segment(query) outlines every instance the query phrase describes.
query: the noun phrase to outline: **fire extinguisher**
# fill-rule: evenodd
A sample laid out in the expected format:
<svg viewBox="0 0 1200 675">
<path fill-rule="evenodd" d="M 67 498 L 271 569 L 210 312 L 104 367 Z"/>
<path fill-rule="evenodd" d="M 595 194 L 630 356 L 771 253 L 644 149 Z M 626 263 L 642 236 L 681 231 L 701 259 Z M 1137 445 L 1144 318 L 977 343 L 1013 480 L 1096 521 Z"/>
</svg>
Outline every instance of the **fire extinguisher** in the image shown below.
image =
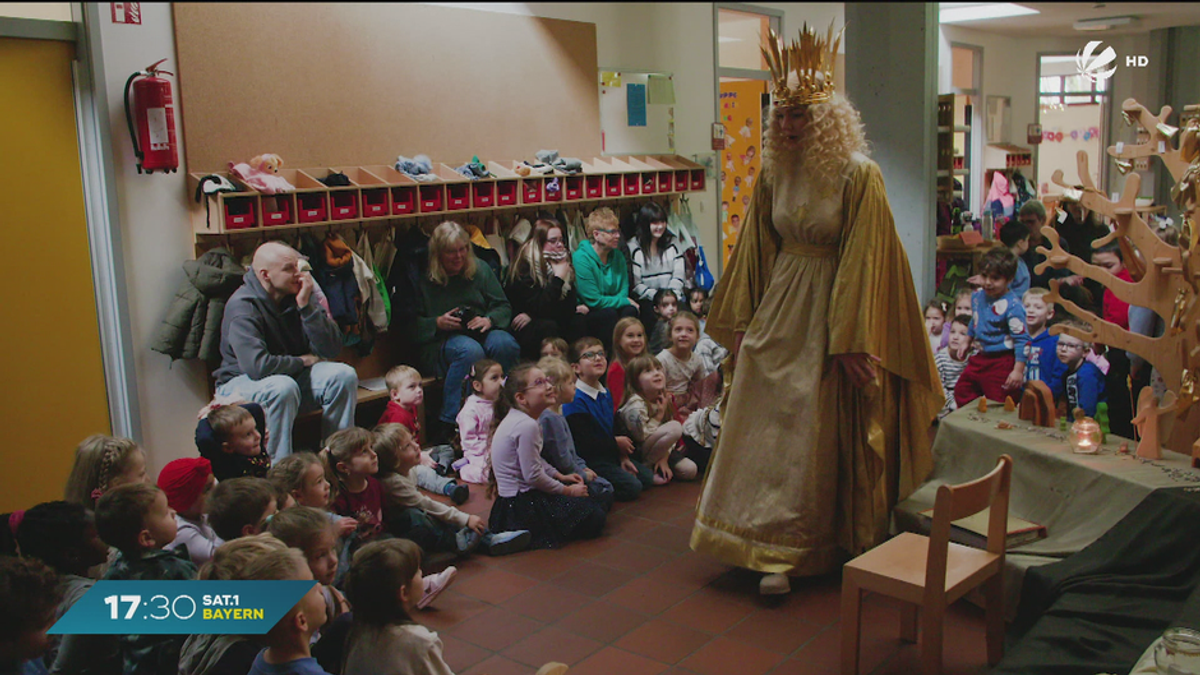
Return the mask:
<svg viewBox="0 0 1200 675">
<path fill-rule="evenodd" d="M 138 173 L 152 173 L 159 168 L 165 173 L 176 171 L 178 167 L 178 155 L 172 92 L 170 82 L 158 75 L 174 75 L 170 72 L 157 68 L 168 59 L 162 59 L 144 70 L 133 73 L 127 80 L 124 92 L 125 112 L 136 157 Z M 134 106 L 131 112 L 129 98 L 131 86 L 135 95 Z"/>
</svg>

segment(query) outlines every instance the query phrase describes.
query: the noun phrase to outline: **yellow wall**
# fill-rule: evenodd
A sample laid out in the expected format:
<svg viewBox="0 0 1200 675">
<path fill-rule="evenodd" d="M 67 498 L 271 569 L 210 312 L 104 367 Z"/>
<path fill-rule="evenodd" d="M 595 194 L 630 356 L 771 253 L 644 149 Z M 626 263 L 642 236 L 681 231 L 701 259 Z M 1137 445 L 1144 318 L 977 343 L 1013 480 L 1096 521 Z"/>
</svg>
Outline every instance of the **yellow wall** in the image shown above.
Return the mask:
<svg viewBox="0 0 1200 675">
<path fill-rule="evenodd" d="M 61 42 L 0 38 L 0 181 L 0 249 L 5 260 L 0 269 L 0 425 L 4 436 L 0 446 L 0 511 L 26 508 L 42 501 L 60 499 L 76 445 L 89 434 L 110 432 L 86 228 L 70 66 L 75 47 Z"/>
</svg>

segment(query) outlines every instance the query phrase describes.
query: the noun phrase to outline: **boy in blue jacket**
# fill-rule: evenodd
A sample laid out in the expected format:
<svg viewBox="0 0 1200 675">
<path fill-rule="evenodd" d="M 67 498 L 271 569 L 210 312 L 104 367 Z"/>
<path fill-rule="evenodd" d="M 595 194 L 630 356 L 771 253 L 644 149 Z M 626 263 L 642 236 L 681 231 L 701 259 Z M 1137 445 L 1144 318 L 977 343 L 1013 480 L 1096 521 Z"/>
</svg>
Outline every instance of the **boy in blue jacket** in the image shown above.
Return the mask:
<svg viewBox="0 0 1200 675">
<path fill-rule="evenodd" d="M 1006 247 L 1001 246 L 989 250 L 983 257 L 979 267 L 984 288 L 974 292 L 971 299 L 972 317 L 969 334 L 981 351 L 971 356 L 955 387 L 954 398 L 959 409 L 981 396 L 994 401 L 1003 401 L 1006 395 L 1018 396 L 1025 379 L 1026 353 L 1029 337 L 1026 328 L 1026 314 L 1020 298 L 1009 289 L 1017 270 L 1017 259 L 1014 253 Z"/>
<path fill-rule="evenodd" d="M 1087 416 L 1092 417 L 1096 415 L 1098 403 L 1104 400 L 1105 390 L 1105 377 L 1097 366 L 1087 361 L 1085 356 L 1092 345 L 1065 333 L 1058 336 L 1057 353 L 1058 359 L 1067 367 L 1063 379 L 1063 389 L 1069 412 L 1081 407 Z M 1090 329 L 1082 323 L 1073 320 L 1062 323 L 1085 331 Z"/>
<path fill-rule="evenodd" d="M 1063 396 L 1063 380 L 1067 367 L 1057 356 L 1058 336 L 1049 334 L 1048 327 L 1055 314 L 1054 304 L 1046 301 L 1045 296 L 1049 294 L 1049 290 L 1044 288 L 1031 288 L 1023 295 L 1023 304 L 1026 314 L 1027 331 L 1030 337 L 1030 341 L 1026 349 L 1026 362 L 1025 381 L 1039 380 L 1048 385 L 1056 401 Z"/>
</svg>

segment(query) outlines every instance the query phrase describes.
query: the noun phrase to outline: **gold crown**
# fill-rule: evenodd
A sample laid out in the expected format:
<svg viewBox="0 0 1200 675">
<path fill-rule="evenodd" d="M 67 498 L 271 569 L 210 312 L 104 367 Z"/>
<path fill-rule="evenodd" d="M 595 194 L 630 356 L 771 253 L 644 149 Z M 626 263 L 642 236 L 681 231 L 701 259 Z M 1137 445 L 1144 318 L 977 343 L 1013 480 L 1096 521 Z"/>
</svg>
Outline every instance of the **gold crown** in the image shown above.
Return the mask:
<svg viewBox="0 0 1200 675">
<path fill-rule="evenodd" d="M 834 40 L 832 20 L 827 35 L 823 38 L 805 24 L 799 35 L 799 42 L 793 40 L 790 46 L 785 46 L 782 38 L 771 29 L 762 52 L 771 72 L 774 85 L 772 93 L 777 105 L 790 107 L 829 101 L 835 89 L 834 80 L 836 56 L 845 25 Z M 794 89 L 789 87 L 789 72 L 797 75 L 797 84 Z"/>
</svg>

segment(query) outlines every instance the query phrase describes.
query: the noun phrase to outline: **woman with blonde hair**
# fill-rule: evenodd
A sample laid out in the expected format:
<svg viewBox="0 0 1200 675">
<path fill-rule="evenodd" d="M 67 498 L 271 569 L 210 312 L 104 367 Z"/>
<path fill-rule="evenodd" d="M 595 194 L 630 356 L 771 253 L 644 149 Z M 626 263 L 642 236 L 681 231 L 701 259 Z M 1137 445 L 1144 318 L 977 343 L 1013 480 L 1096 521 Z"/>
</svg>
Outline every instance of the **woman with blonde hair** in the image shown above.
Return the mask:
<svg viewBox="0 0 1200 675">
<path fill-rule="evenodd" d="M 506 370 L 516 364 L 520 349 L 515 339 L 507 332 L 512 316 L 512 308 L 499 282 L 488 265 L 477 263 L 467 231 L 455 221 L 445 221 L 435 229 L 429 243 L 428 273 L 422 277 L 417 299 L 418 313 L 412 328 L 412 340 L 418 346 L 419 368 L 424 373 L 445 377 L 443 404 L 438 420 L 445 425 L 439 431 L 431 430 L 431 441 L 445 435 L 457 416 L 461 402 L 457 395 L 473 363 L 486 357 L 499 362 Z"/>
<path fill-rule="evenodd" d="M 834 90 L 833 72 L 837 43 L 806 28 L 798 46 L 785 46 L 772 32 L 770 45 L 773 97 L 761 174 L 731 259 L 715 291 L 706 330 L 719 343 L 733 348 L 733 380 L 692 532 L 691 547 L 730 564 L 761 572 L 760 593 L 787 593 L 791 576 L 820 575 L 886 538 L 891 508 L 923 482 L 932 464 L 927 431 L 944 401 L 905 252 L 897 234 L 879 166 L 868 157 L 860 114 Z"/>
<path fill-rule="evenodd" d="M 539 219 L 534 225 L 530 236 L 521 247 L 510 267 L 505 290 L 513 308 L 512 332 L 520 345 L 522 356 L 530 360 L 538 358 L 543 340 L 552 337 L 562 337 L 569 343 L 585 335 L 587 307 L 579 302 L 575 288 L 575 276 L 566 242 L 565 228 L 555 220 Z"/>
<path fill-rule="evenodd" d="M 609 207 L 601 207 L 592 212 L 587 219 L 586 228 L 589 239 L 580 243 L 573 255 L 578 295 L 581 303 L 588 308 L 587 321 L 588 334 L 599 337 L 607 353 L 611 348 L 611 336 L 617 321 L 623 317 L 638 316 L 640 306 L 629 294 L 628 262 L 620 248 L 621 232 L 617 215 Z"/>
</svg>

